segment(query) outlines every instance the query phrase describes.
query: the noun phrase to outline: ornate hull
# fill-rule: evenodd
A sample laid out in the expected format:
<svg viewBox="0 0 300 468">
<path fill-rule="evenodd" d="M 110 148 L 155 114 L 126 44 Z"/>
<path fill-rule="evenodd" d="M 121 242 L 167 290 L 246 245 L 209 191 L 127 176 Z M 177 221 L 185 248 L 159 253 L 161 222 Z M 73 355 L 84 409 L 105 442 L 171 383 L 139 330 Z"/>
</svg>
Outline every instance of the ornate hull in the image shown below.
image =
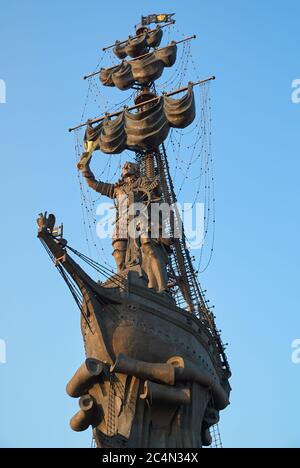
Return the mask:
<svg viewBox="0 0 300 468">
<path fill-rule="evenodd" d="M 76 283 L 82 293 L 82 318 L 81 327 L 87 359 L 76 372 L 67 386 L 67 393 L 74 398 L 79 398 L 80 409 L 70 421 L 71 428 L 78 432 L 92 427 L 97 447 L 198 448 L 211 443 L 209 428 L 219 421 L 219 412 L 229 404 L 230 386 L 228 382 L 230 375 L 221 358 L 217 343 L 206 324 L 185 310 L 178 308 L 167 294 L 159 294 L 148 289 L 141 275 L 132 270 L 122 279 L 120 287 L 113 287 L 113 279 L 107 284 L 96 283 L 86 273 L 66 252 L 64 240 L 56 241 L 49 233 L 48 228 L 42 225 L 38 235 L 66 281 L 68 276 Z"/>
<path fill-rule="evenodd" d="M 89 327 L 85 319 L 81 322 L 87 358 L 92 357 L 106 364 L 106 368 L 99 380 L 89 391 L 102 415 L 101 419 L 94 426 L 94 436 L 98 447 L 182 447 L 196 448 L 210 444 L 209 427 L 219 420 L 219 410 L 227 407 L 229 391 L 219 357 L 212 338 L 202 322 L 187 312 L 176 307 L 167 296 L 159 295 L 149 290 L 135 273 L 128 274 L 127 290 L 122 292 L 116 289 L 110 289 L 116 299 L 116 304 L 105 303 L 104 297 L 91 301 L 86 307 L 86 313 L 89 319 Z"/>
</svg>

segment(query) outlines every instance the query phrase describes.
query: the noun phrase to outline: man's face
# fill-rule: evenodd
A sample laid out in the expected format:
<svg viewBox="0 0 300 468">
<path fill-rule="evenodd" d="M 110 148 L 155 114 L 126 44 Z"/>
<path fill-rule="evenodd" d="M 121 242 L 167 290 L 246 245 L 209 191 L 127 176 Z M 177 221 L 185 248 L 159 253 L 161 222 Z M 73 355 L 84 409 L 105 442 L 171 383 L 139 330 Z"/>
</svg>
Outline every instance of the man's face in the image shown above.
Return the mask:
<svg viewBox="0 0 300 468">
<path fill-rule="evenodd" d="M 132 175 L 136 174 L 137 170 L 135 163 L 127 162 L 123 165 L 122 170 L 122 176 L 124 177 L 128 177 Z"/>
</svg>

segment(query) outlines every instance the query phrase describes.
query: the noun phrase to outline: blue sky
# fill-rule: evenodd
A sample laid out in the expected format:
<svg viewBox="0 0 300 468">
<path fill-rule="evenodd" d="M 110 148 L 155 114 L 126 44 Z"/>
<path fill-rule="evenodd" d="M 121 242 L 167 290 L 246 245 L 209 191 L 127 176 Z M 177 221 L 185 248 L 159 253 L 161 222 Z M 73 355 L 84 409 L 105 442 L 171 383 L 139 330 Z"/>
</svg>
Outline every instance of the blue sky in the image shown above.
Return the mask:
<svg viewBox="0 0 300 468">
<path fill-rule="evenodd" d="M 77 0 L 23 1 L 12 0 L 1 4 L 0 53 L 0 79 L 5 80 L 7 88 L 7 104 L 0 104 L 1 204 L 1 240 L 2 254 L 0 336 L 7 344 L 7 364 L 0 364 L 0 447 L 88 447 L 91 440 L 91 433 L 76 434 L 69 429 L 68 421 L 77 410 L 77 403 L 65 395 L 65 384 L 84 358 L 79 326 L 79 314 L 66 288 L 36 238 L 35 217 L 41 210 L 56 212 L 59 221 L 63 220 L 69 242 L 80 250 L 85 249 L 78 184 L 76 176 L 73 139 L 66 129 L 79 121 L 87 85 L 81 78 L 99 62 L 102 46 L 129 35 L 141 15 L 159 11 L 176 12 L 178 29 L 187 34 L 197 33 L 198 40 L 193 42 L 193 53 L 201 78 L 216 74 L 218 80 L 212 85 L 214 166 L 216 178 L 216 244 L 212 263 L 200 279 L 216 308 L 217 322 L 229 344 L 228 354 L 233 373 L 231 406 L 222 413 L 220 426 L 224 447 L 299 447 L 299 385 L 300 365 L 291 363 L 292 341 L 300 336 L 299 305 L 299 139 L 300 105 L 291 103 L 292 81 L 300 77 L 299 58 L 299 25 L 300 5 L 298 1 L 259 0 L 163 1 L 100 2 L 93 0 L 86 4 Z"/>
</svg>

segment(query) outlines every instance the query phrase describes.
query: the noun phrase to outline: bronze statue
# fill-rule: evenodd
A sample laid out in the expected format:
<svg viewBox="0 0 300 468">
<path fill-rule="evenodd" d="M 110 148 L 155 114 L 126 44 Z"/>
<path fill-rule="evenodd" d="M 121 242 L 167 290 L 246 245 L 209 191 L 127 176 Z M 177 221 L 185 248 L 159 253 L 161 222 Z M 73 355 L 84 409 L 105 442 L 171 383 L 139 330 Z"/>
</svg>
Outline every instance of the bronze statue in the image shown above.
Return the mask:
<svg viewBox="0 0 300 468">
<path fill-rule="evenodd" d="M 219 413 L 229 405 L 231 373 L 222 341 L 214 320 L 214 315 L 207 305 L 183 230 L 180 238 L 175 231 L 181 220 L 178 211 L 166 224 L 164 217 L 154 216 L 153 208 L 162 202 L 170 207 L 176 206 L 176 193 L 170 173 L 168 157 L 164 142 L 172 128 L 182 129 L 190 125 L 195 117 L 194 86 L 205 86 L 214 76 L 158 96 L 154 84 L 166 67 L 171 67 L 177 59 L 177 44 L 191 40 L 195 35 L 159 48 L 163 36 L 161 22 L 170 20 L 172 15 L 152 15 L 143 18 L 135 36 L 112 45 L 114 53 L 122 62 L 115 66 L 101 69 L 87 77 L 98 74 L 102 85 L 125 90 L 132 87 L 136 91 L 134 105 L 77 125 L 71 131 L 87 125 L 84 141 L 85 150 L 78 165 L 89 187 L 114 201 L 116 210 L 115 230 L 112 241 L 117 275 L 102 264 L 71 247 L 63 236 L 63 226 L 56 228 L 54 215 L 41 214 L 38 219 L 38 236 L 75 300 L 81 315 L 81 328 L 86 358 L 67 385 L 67 393 L 74 398 L 79 398 L 80 409 L 70 421 L 71 429 L 81 432 L 91 426 L 97 448 L 198 448 L 212 443 L 210 428 L 219 422 Z M 119 154 L 128 149 L 135 152 L 136 163 L 127 162 L 123 165 L 121 177 L 115 184 L 97 181 L 89 166 L 93 152 L 98 150 L 109 155 Z M 83 267 L 73 259 L 75 255 L 97 271 L 97 279 L 93 279 Z M 195 127 L 208 128 L 205 96 L 202 103 L 201 120 Z M 153 21 L 158 24 L 154 30 L 147 27 Z"/>
<path fill-rule="evenodd" d="M 78 165 L 88 185 L 97 192 L 110 198 L 115 200 L 116 204 L 116 223 L 115 230 L 112 242 L 113 248 L 113 254 L 117 268 L 118 273 L 121 273 L 131 266 L 140 262 L 143 266 L 148 278 L 148 287 L 160 292 L 167 290 L 168 276 L 167 278 L 166 267 L 168 260 L 168 243 L 166 239 L 158 238 L 151 238 L 151 203 L 157 203 L 161 201 L 161 196 L 158 178 L 154 177 L 141 176 L 138 165 L 128 161 L 123 164 L 121 179 L 115 184 L 97 181 L 91 169 L 90 169 L 89 161 Z M 130 231 L 128 224 L 137 213 L 132 212 L 130 216 L 130 206 L 141 203 L 145 205 L 146 212 L 140 213 L 137 222 Z M 86 161 L 86 152 L 82 157 L 82 161 Z M 135 229 L 136 233 L 131 231 Z"/>
</svg>

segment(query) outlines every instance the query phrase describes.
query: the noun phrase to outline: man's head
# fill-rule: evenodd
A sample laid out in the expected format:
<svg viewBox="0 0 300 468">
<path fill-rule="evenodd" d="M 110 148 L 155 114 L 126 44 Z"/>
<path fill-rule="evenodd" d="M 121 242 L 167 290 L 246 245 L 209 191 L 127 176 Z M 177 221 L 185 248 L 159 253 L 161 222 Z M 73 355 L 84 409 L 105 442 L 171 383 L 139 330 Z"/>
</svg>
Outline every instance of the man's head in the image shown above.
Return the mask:
<svg viewBox="0 0 300 468">
<path fill-rule="evenodd" d="M 136 175 L 138 175 L 139 171 L 139 168 L 137 164 L 130 162 L 128 162 L 128 161 L 124 163 L 122 167 L 122 176 L 123 180 L 124 178 Z"/>
</svg>

